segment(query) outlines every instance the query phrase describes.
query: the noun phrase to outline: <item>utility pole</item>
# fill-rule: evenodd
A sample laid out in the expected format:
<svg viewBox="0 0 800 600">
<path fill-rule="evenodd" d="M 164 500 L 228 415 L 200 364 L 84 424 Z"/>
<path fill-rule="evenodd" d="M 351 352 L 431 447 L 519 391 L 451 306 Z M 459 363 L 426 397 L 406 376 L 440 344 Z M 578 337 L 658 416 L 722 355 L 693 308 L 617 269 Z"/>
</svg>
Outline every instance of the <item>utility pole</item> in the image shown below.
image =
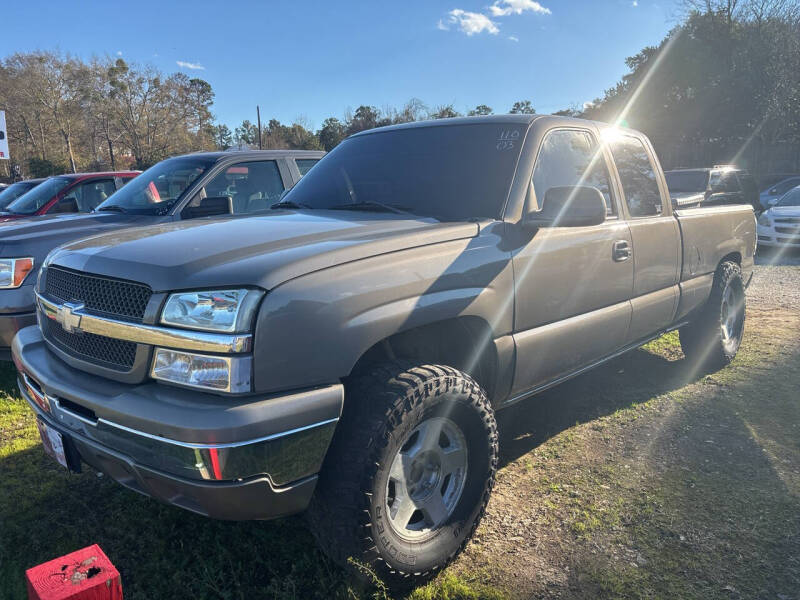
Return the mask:
<svg viewBox="0 0 800 600">
<path fill-rule="evenodd" d="M 258 147 L 260 151 L 262 148 L 262 134 L 260 114 L 260 108 L 257 104 L 257 116 L 258 138 Z"/>
</svg>

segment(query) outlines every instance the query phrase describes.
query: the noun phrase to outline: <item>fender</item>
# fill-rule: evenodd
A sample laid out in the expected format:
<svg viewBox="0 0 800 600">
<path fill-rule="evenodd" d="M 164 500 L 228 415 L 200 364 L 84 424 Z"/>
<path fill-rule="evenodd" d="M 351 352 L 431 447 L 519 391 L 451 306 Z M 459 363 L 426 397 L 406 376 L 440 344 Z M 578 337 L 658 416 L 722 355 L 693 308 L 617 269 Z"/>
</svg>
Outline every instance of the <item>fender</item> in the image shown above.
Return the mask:
<svg viewBox="0 0 800 600">
<path fill-rule="evenodd" d="M 361 356 L 379 341 L 405 330 L 461 316 L 479 317 L 488 323 L 495 339 L 511 332 L 513 311 L 513 278 L 510 253 L 499 246 L 504 223 L 494 222 L 483 228 L 477 237 L 450 241 L 376 256 L 318 271 L 296 278 L 270 291 L 263 301 L 255 331 L 254 384 L 257 391 L 287 389 L 332 383 L 348 375 Z"/>
</svg>

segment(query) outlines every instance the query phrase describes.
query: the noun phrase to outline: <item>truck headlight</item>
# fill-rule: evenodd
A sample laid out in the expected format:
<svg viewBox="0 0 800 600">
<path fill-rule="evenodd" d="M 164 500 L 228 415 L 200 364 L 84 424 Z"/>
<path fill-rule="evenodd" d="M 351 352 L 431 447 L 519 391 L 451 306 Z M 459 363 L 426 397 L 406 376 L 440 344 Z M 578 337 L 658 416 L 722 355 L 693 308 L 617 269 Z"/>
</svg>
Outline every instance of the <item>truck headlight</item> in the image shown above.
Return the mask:
<svg viewBox="0 0 800 600">
<path fill-rule="evenodd" d="M 251 391 L 252 357 L 248 355 L 224 357 L 199 354 L 156 347 L 151 374 L 153 378 L 185 386 L 223 392 L 240 393 Z"/>
<path fill-rule="evenodd" d="M 27 276 L 33 268 L 33 258 L 29 257 L 23 258 L 6 258 L 0 259 L 0 289 L 8 289 L 17 288 L 23 283 Z"/>
<path fill-rule="evenodd" d="M 242 289 L 174 293 L 169 296 L 161 316 L 161 323 L 197 330 L 232 333 L 250 331 L 254 313 L 263 294 L 262 290 Z"/>
<path fill-rule="evenodd" d="M 769 216 L 766 212 L 765 212 L 760 215 L 759 216 L 757 221 L 759 225 L 766 226 L 768 227 L 771 226 L 771 220 Z"/>
</svg>

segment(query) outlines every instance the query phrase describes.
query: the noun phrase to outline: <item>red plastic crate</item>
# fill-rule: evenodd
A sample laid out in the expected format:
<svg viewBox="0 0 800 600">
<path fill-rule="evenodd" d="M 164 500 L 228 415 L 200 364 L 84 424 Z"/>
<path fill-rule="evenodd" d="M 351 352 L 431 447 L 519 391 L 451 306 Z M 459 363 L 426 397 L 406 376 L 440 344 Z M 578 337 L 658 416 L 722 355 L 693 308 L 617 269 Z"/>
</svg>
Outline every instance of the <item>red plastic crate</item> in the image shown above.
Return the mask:
<svg viewBox="0 0 800 600">
<path fill-rule="evenodd" d="M 27 570 L 25 574 L 29 600 L 122 600 L 123 596 L 121 582 L 119 573 L 99 546 L 95 544 Z"/>
</svg>

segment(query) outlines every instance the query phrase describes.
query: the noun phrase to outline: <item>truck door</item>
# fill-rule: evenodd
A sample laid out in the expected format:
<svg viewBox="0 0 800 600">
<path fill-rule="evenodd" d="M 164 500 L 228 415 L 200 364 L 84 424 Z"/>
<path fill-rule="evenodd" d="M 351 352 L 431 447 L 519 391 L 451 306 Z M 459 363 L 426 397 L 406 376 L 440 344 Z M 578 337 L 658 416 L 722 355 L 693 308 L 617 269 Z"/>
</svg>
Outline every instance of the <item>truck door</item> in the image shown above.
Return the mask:
<svg viewBox="0 0 800 600">
<path fill-rule="evenodd" d="M 558 128 L 545 133 L 533 168 L 530 207 L 539 206 L 549 188 L 560 186 L 594 186 L 604 194 L 607 206 L 607 220 L 600 225 L 581 227 L 549 227 L 526 233 L 517 250 L 512 251 L 515 283 L 514 337 L 517 353 L 512 399 L 544 385 L 612 353 L 624 344 L 631 313 L 629 300 L 633 284 L 633 264 L 627 257 L 632 241 L 627 223 L 619 214 L 619 204 L 611 184 L 606 155 L 592 130 L 576 128 Z"/>
<path fill-rule="evenodd" d="M 632 260 L 634 272 L 632 303 L 633 314 L 626 342 L 631 343 L 641 340 L 670 325 L 673 320 L 679 296 L 678 285 L 681 257 L 681 241 L 678 223 L 671 213 L 671 205 L 665 183 L 657 174 L 661 172 L 651 148 L 642 138 L 610 130 L 605 140 L 610 150 L 620 181 L 624 203 L 623 209 L 627 217 L 632 239 Z"/>
</svg>

